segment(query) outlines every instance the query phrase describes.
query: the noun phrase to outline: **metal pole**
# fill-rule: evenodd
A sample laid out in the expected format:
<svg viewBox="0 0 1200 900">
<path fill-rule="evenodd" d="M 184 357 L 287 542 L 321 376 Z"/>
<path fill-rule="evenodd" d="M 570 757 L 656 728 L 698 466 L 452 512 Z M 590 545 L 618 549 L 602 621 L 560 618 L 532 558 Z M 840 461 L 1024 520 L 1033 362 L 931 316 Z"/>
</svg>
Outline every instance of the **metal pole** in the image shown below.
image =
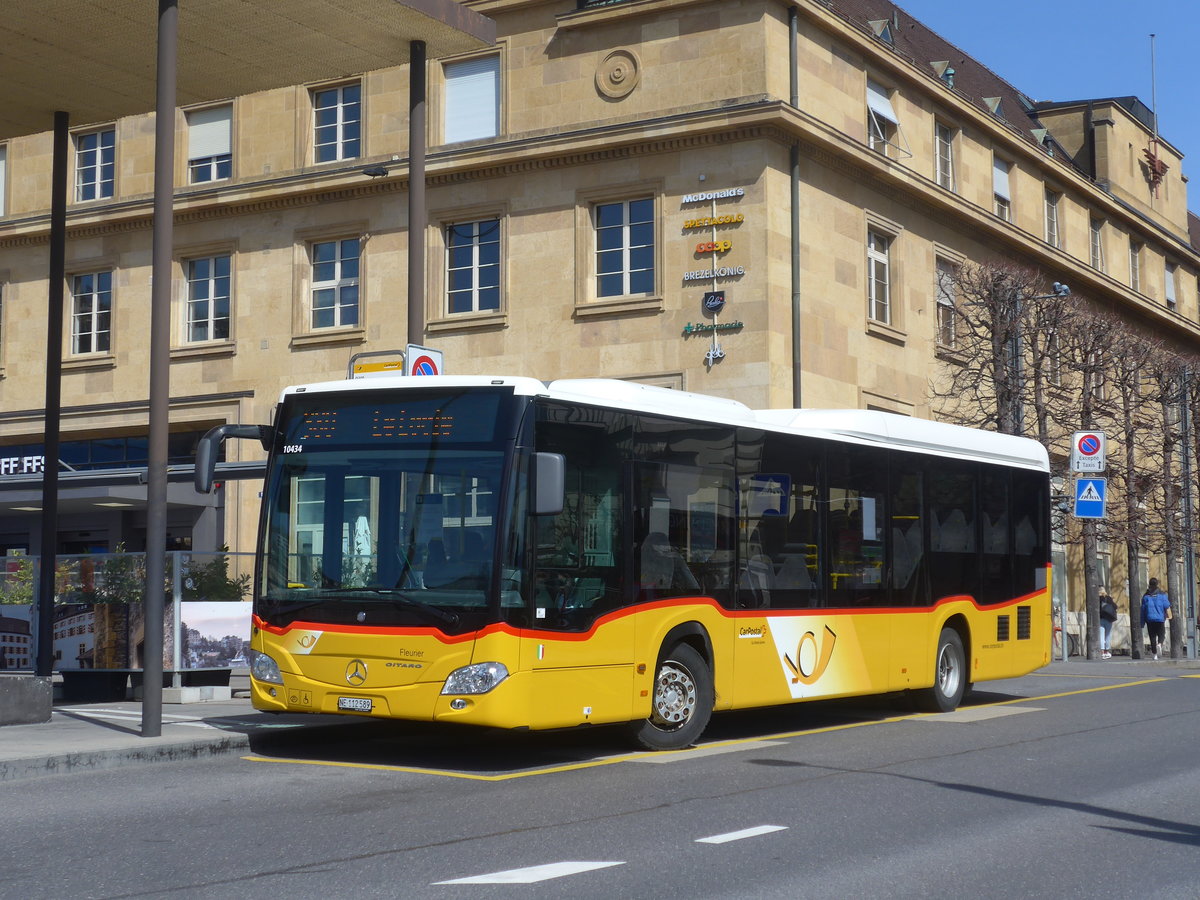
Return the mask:
<svg viewBox="0 0 1200 900">
<path fill-rule="evenodd" d="M 425 249 L 427 220 L 425 171 L 426 166 L 426 46 L 423 41 L 415 40 L 410 42 L 409 188 L 408 209 L 409 232 L 408 237 L 408 313 L 407 320 L 408 342 L 420 345 L 424 342 L 425 264 Z"/>
<path fill-rule="evenodd" d="M 142 736 L 159 737 L 162 725 L 164 594 L 165 581 L 167 464 L 169 417 L 170 312 L 171 263 L 173 239 L 173 210 L 178 0 L 159 0 L 157 72 L 150 351 L 149 440 L 147 491 L 146 581 L 144 603 L 144 628 Z"/>
<path fill-rule="evenodd" d="M 58 480 L 61 407 L 61 371 L 64 306 L 67 181 L 69 113 L 57 110 L 54 114 L 49 254 L 44 435 L 42 497 L 42 518 L 36 646 L 37 650 L 35 675 L 49 677 L 53 668 L 53 623 L 55 568 L 57 541 Z"/>
<path fill-rule="evenodd" d="M 1182 468 L 1183 514 L 1185 578 L 1185 594 L 1186 606 L 1183 617 L 1185 621 L 1185 636 L 1188 642 L 1187 651 L 1188 658 L 1197 659 L 1195 605 L 1195 591 L 1196 583 L 1193 520 L 1192 449 L 1190 413 L 1188 399 L 1190 395 L 1189 384 L 1191 377 L 1190 371 L 1185 370 L 1183 377 L 1180 403 Z"/>
</svg>

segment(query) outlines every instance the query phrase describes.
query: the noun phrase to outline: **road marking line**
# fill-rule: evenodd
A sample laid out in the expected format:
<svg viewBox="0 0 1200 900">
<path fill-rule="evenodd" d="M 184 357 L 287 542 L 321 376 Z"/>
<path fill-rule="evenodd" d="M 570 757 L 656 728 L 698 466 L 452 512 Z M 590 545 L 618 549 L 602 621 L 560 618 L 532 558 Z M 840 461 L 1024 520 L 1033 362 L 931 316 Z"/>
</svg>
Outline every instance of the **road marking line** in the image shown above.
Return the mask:
<svg viewBox="0 0 1200 900">
<path fill-rule="evenodd" d="M 435 882 L 434 885 L 461 884 L 530 884 L 615 866 L 624 865 L 624 861 L 566 861 L 516 869 L 481 875 Z"/>
<path fill-rule="evenodd" d="M 789 830 L 787 826 L 769 825 L 762 825 L 733 832 L 696 839 L 695 843 L 721 844 L 785 830 Z"/>
<path fill-rule="evenodd" d="M 785 742 L 780 741 L 758 740 L 750 740 L 740 744 L 720 744 L 675 751 L 662 751 L 652 755 L 635 757 L 630 761 L 656 764 L 671 763 L 734 752 L 739 752 L 781 745 Z"/>
<path fill-rule="evenodd" d="M 984 721 L 1007 716 L 1030 712 L 1045 711 L 1042 707 L 1027 707 L 1013 706 L 1001 707 L 981 706 L 961 708 L 951 712 L 919 717 L 916 721 L 960 723 Z"/>
<path fill-rule="evenodd" d="M 473 781 L 496 782 L 575 771 L 628 762 L 639 762 L 658 754 L 651 752 L 613 756 L 581 762 L 515 772 L 487 775 L 425 767 L 351 763 L 347 762 L 262 757 L 251 755 L 241 757 L 245 761 L 284 764 L 340 767 L 454 778 Z M 766 737 L 735 739 L 704 745 L 699 750 L 721 747 L 733 747 L 751 743 L 762 744 L 766 739 L 773 743 L 783 742 L 790 738 L 824 734 L 864 727 L 891 724 L 942 715 L 938 713 L 909 713 L 880 719 L 866 720 L 772 734 Z M 1076 690 L 980 705 L 979 709 L 1001 707 L 1137 686 L 1160 683 L 1169 680 L 1163 676 L 1143 680 Z"/>
</svg>

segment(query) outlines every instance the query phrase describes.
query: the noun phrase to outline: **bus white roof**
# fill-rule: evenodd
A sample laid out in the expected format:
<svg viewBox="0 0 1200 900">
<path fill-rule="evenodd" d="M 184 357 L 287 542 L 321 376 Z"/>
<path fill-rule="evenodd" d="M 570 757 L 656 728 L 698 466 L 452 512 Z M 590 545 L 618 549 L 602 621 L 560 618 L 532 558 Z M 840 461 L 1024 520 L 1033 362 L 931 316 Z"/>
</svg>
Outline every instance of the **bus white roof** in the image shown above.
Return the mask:
<svg viewBox="0 0 1200 900">
<path fill-rule="evenodd" d="M 708 422 L 758 428 L 862 444 L 878 444 L 925 453 L 1013 465 L 1045 472 L 1049 470 L 1046 448 L 1030 439 L 878 411 L 843 409 L 752 409 L 739 401 L 614 379 L 561 379 L 547 383 L 524 376 L 382 376 L 285 387 L 280 399 L 289 394 L 436 387 L 510 386 L 516 394 Z"/>
<path fill-rule="evenodd" d="M 896 448 L 1007 464 L 1044 471 L 1049 471 L 1048 453 L 1044 447 L 1032 439 L 884 412 L 864 410 L 774 409 L 756 411 L 756 418 L 765 427 L 821 437 L 839 437 L 861 443 L 883 443 Z"/>
</svg>

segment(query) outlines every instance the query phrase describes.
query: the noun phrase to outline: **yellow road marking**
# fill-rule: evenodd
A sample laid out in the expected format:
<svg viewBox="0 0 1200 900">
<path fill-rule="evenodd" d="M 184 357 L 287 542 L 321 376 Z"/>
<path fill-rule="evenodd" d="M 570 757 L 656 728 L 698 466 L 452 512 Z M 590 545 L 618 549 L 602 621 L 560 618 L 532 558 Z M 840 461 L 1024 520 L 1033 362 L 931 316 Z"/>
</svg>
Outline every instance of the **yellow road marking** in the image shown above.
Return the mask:
<svg viewBox="0 0 1200 900">
<path fill-rule="evenodd" d="M 246 761 L 270 763 L 337 767 L 435 776 L 485 782 L 497 782 L 587 769 L 636 761 L 643 761 L 648 757 L 661 757 L 663 752 L 640 752 L 607 757 L 581 762 L 501 774 L 485 775 L 431 768 L 299 759 L 280 759 L 250 755 L 241 757 Z M 767 741 L 829 733 L 867 726 L 890 724 L 943 714 L 922 712 L 799 730 L 709 743 L 687 750 L 667 751 L 673 758 L 709 756 L 723 748 L 734 748 L 744 744 L 761 744 Z M 1026 697 L 969 707 L 974 709 L 1031 703 L 1064 697 L 1157 683 L 1169 680 L 1163 676 L 1143 680 L 1067 691 L 1033 697 Z M 1200 677 L 1199 674 L 1181 677 Z"/>
</svg>

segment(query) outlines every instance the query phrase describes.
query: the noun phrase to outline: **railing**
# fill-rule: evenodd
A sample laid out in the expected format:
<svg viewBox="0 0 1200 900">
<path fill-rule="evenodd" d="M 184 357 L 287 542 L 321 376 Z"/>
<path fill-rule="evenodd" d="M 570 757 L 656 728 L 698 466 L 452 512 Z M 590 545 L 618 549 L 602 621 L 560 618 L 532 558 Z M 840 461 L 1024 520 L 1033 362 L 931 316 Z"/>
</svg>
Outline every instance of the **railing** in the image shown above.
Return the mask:
<svg viewBox="0 0 1200 900">
<path fill-rule="evenodd" d="M 140 668 L 144 635 L 145 553 L 63 555 L 56 558 L 53 637 L 55 668 Z M 163 661 L 164 670 L 243 666 L 249 638 L 249 599 L 254 557 L 250 553 L 170 551 L 165 563 Z M 0 669 L 27 669 L 36 661 L 36 622 L 40 558 L 20 556 L 0 558 Z"/>
</svg>

